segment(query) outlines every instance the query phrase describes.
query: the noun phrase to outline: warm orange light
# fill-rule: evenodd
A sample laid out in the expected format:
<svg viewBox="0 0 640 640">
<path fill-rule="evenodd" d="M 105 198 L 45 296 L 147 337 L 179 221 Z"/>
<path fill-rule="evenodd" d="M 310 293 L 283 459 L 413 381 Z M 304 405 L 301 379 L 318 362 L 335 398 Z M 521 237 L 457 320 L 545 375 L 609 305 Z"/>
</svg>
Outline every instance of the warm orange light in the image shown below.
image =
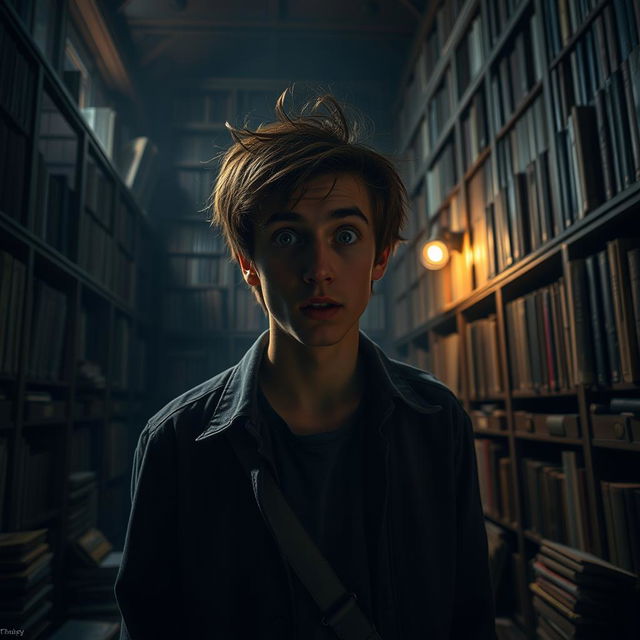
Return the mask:
<svg viewBox="0 0 640 640">
<path fill-rule="evenodd" d="M 421 254 L 421 262 L 424 267 L 433 270 L 437 270 L 442 268 L 449 262 L 449 251 L 447 246 L 440 240 L 430 240 L 423 246 Z"/>
</svg>

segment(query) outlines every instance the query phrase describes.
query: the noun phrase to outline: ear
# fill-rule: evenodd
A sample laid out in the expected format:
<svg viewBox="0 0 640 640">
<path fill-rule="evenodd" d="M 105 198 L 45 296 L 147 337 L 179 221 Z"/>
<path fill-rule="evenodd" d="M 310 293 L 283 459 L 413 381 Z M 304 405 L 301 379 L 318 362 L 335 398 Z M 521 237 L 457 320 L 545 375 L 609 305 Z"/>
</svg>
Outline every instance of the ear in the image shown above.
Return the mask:
<svg viewBox="0 0 640 640">
<path fill-rule="evenodd" d="M 389 246 L 382 251 L 374 263 L 372 274 L 372 280 L 378 280 L 382 278 L 386 270 L 391 251 L 391 247 Z"/>
<path fill-rule="evenodd" d="M 237 259 L 239 263 L 242 273 L 244 279 L 248 285 L 252 286 L 256 286 L 260 284 L 260 280 L 255 267 L 252 262 L 242 255 L 237 253 Z"/>
</svg>

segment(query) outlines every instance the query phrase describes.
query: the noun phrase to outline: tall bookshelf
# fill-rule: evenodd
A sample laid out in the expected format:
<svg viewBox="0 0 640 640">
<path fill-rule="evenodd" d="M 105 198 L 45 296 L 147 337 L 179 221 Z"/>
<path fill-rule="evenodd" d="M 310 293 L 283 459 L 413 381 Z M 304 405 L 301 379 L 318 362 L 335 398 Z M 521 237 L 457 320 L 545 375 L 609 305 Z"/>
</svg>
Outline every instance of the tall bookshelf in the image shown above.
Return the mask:
<svg viewBox="0 0 640 640">
<path fill-rule="evenodd" d="M 236 126 L 246 124 L 252 128 L 273 120 L 275 100 L 289 83 L 282 81 L 235 79 L 199 79 L 179 87 L 174 93 L 171 118 L 172 134 L 169 145 L 172 164 L 167 182 L 174 184 L 173 193 L 165 198 L 163 222 L 167 269 L 163 276 L 163 355 L 165 364 L 174 374 L 162 391 L 164 400 L 170 399 L 237 362 L 268 324 L 266 317 L 241 275 L 239 267 L 228 259 L 229 253 L 222 237 L 210 227 L 210 198 L 218 167 L 217 156 L 227 149 L 231 141 L 225 120 Z M 377 340 L 384 336 L 386 327 L 384 295 L 382 291 L 374 296 L 361 322 L 361 327 Z"/>
<path fill-rule="evenodd" d="M 44 529 L 49 547 L 52 590 L 41 604 L 47 606 L 35 625 L 44 633 L 74 614 L 66 585 L 73 541 L 90 526 L 97 526 L 116 549 L 122 548 L 129 509 L 129 482 L 134 446 L 151 409 L 148 395 L 154 384 L 155 323 L 151 313 L 158 246 L 155 228 L 129 189 L 64 82 L 62 70 L 51 50 L 33 40 L 40 27 L 30 21 L 29 3 L 19 2 L 16 9 L 4 2 L 0 8 L 0 185 L 0 495 L 0 533 Z M 70 474 L 92 472 L 95 513 L 78 513 L 72 501 Z M 50 25 L 59 43 L 69 14 L 63 10 Z"/>
<path fill-rule="evenodd" d="M 640 484 L 640 422 L 629 405 L 640 397 L 638 277 L 640 182 L 640 12 L 637 3 L 621 0 L 576 2 L 451 0 L 428 4 L 404 77 L 398 104 L 399 165 L 411 199 L 409 240 L 400 250 L 393 268 L 394 343 L 398 357 L 434 372 L 458 393 L 474 423 L 481 490 L 486 519 L 500 529 L 511 551 L 507 591 L 517 594 L 513 601 L 501 598 L 502 614 L 512 616 L 529 637 L 535 637 L 537 621 L 528 584 L 532 581 L 531 563 L 545 538 L 590 552 L 636 574 L 640 571 L 634 491 L 621 483 Z M 463 249 L 441 271 L 426 271 L 418 260 L 423 243 L 442 227 L 465 232 Z M 566 489 L 572 466 L 577 467 L 576 486 Z"/>
</svg>

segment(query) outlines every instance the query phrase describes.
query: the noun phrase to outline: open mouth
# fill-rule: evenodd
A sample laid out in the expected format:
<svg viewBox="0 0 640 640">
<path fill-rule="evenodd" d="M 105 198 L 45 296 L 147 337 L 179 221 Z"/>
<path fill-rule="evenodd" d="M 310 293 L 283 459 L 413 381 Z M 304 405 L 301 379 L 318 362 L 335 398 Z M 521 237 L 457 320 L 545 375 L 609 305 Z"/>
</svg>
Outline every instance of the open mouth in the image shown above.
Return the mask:
<svg viewBox="0 0 640 640">
<path fill-rule="evenodd" d="M 336 315 L 342 307 L 342 305 L 335 303 L 309 303 L 311 304 L 306 304 L 301 307 L 301 311 L 305 316 L 316 319 L 329 319 Z"/>
</svg>

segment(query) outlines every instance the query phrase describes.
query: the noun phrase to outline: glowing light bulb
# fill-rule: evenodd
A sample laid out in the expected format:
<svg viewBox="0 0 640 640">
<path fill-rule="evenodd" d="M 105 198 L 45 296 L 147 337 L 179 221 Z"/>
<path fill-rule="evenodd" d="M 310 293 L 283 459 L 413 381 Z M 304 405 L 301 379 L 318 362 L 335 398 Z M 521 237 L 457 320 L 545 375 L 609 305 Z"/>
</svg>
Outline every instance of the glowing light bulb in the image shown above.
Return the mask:
<svg viewBox="0 0 640 640">
<path fill-rule="evenodd" d="M 421 262 L 426 269 L 437 270 L 443 268 L 448 263 L 449 257 L 449 251 L 447 246 L 440 240 L 430 240 L 423 246 L 421 254 Z"/>
<path fill-rule="evenodd" d="M 427 255 L 430 261 L 434 263 L 438 263 L 442 261 L 444 257 L 444 253 L 441 247 L 435 244 L 427 246 Z"/>
</svg>

